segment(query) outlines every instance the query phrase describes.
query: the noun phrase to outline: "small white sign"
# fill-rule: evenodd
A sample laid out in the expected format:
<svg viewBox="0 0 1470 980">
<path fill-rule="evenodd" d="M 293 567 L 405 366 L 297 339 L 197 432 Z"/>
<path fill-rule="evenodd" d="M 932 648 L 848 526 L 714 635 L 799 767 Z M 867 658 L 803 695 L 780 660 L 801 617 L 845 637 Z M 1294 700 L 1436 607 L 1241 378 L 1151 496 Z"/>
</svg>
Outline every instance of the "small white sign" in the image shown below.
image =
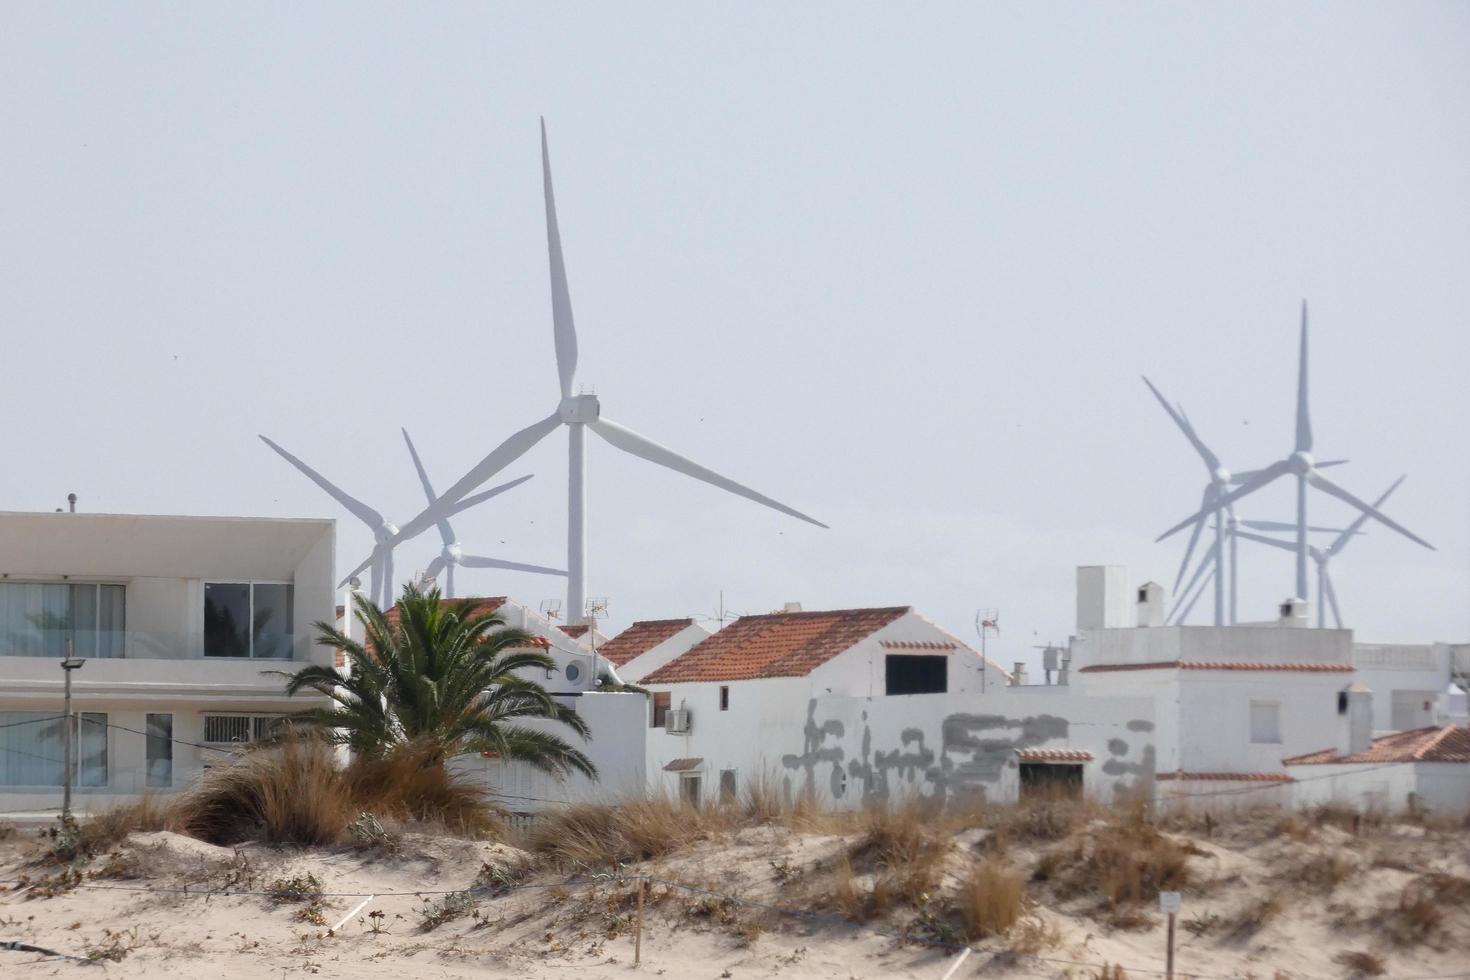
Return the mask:
<svg viewBox="0 0 1470 980">
<path fill-rule="evenodd" d="M 1159 905 L 1161 913 L 1170 914 L 1176 914 L 1180 912 L 1182 905 L 1181 892 L 1160 892 L 1159 897 Z"/>
</svg>

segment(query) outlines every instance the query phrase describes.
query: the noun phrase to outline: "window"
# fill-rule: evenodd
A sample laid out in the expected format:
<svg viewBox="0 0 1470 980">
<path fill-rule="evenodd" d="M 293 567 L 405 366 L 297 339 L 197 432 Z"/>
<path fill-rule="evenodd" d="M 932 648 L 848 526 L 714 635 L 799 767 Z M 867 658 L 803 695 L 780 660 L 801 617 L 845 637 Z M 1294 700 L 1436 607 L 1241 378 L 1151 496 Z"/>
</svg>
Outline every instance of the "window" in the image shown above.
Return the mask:
<svg viewBox="0 0 1470 980">
<path fill-rule="evenodd" d="M 947 692 L 947 677 L 948 657 L 941 655 L 887 655 L 885 659 L 886 695 L 896 695 L 942 693 Z"/>
<path fill-rule="evenodd" d="M 274 736 L 289 719 L 283 716 L 209 715 L 204 716 L 204 742 L 215 744 L 242 744 L 264 741 Z"/>
<path fill-rule="evenodd" d="M 683 775 L 679 781 L 679 795 L 681 800 L 691 806 L 696 808 L 700 806 L 701 786 L 701 777 L 697 775 Z"/>
<path fill-rule="evenodd" d="M 146 786 L 152 788 L 172 786 L 173 740 L 173 715 L 164 713 L 147 713 L 145 720 L 146 742 Z"/>
<path fill-rule="evenodd" d="M 723 684 L 719 689 L 719 711 L 727 711 L 729 707 L 729 687 Z"/>
<path fill-rule="evenodd" d="M 657 692 L 653 694 L 652 709 L 651 728 L 661 728 L 665 727 L 667 714 L 671 707 L 671 692 Z"/>
<path fill-rule="evenodd" d="M 69 653 L 81 657 L 121 657 L 125 655 L 124 641 L 125 587 L 121 585 L 62 583 L 7 582 L 0 583 L 0 655 L 54 657 L 60 659 Z"/>
<path fill-rule="evenodd" d="M 1023 762 L 1019 764 L 1020 787 L 1020 799 L 1024 802 L 1034 800 L 1080 800 L 1083 792 L 1083 766 L 1079 764 L 1029 763 Z"/>
<path fill-rule="evenodd" d="M 1276 701 L 1250 701 L 1250 741 L 1255 744 L 1281 744 L 1280 725 L 1280 703 Z"/>
<path fill-rule="evenodd" d="M 0 786 L 62 786 L 64 782 L 65 731 L 63 719 L 45 711 L 0 711 Z M 107 786 L 108 775 L 107 714 L 84 712 L 76 716 L 74 751 L 74 784 L 83 787 Z"/>
<path fill-rule="evenodd" d="M 292 653 L 293 587 L 287 584 L 255 583 L 206 583 L 204 589 L 204 655 L 213 657 L 291 659 Z"/>
<path fill-rule="evenodd" d="M 722 803 L 733 803 L 737 797 L 737 771 L 732 769 L 723 769 L 720 774 L 720 798 Z"/>
</svg>

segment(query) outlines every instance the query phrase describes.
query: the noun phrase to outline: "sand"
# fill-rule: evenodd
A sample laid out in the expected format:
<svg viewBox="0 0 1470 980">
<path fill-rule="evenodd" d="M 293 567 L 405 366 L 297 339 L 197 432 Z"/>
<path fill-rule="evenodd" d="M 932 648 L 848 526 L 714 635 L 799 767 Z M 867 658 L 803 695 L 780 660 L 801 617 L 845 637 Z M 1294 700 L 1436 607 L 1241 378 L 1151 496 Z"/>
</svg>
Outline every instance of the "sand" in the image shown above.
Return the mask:
<svg viewBox="0 0 1470 980">
<path fill-rule="evenodd" d="M 881 932 L 902 925 L 897 919 L 860 927 L 834 916 L 817 919 L 783 916 L 758 907 L 797 903 L 804 875 L 845 848 L 843 839 L 764 827 L 744 830 L 700 848 L 624 870 L 707 888 L 714 896 L 652 884 L 645 912 L 641 966 L 634 967 L 634 883 L 606 879 L 561 888 L 557 876 L 532 877 L 529 888 L 477 899 L 463 913 L 426 930 L 422 913 L 445 892 L 508 880 L 526 857 L 511 846 L 410 835 L 397 856 L 352 851 L 290 851 L 255 845 L 224 849 L 169 833 L 134 834 L 113 853 L 88 864 L 81 886 L 46 896 L 44 887 L 0 893 L 0 940 L 17 940 L 105 962 L 107 977 L 220 977 L 250 980 L 306 975 L 329 977 L 559 978 L 702 977 L 922 978 L 940 980 L 957 952 L 903 943 Z M 1197 885 L 1185 895 L 1176 957 L 1181 975 L 1313 978 L 1351 975 L 1334 957 L 1346 950 L 1372 950 L 1396 977 L 1448 975 L 1470 969 L 1463 939 L 1470 934 L 1470 913 L 1461 902 L 1426 941 L 1397 946 L 1380 931 L 1373 910 L 1391 907 L 1408 883 L 1431 867 L 1466 876 L 1466 836 L 1426 840 L 1411 827 L 1365 842 L 1328 827 L 1306 841 L 1280 838 L 1234 843 L 1194 839 Z M 1029 927 L 1050 937 L 1035 957 L 977 952 L 960 967 L 958 977 L 1093 977 L 1105 963 L 1123 964 L 1135 978 L 1163 968 L 1163 917 L 1147 906 L 1131 928 L 1113 927 L 1083 900 L 1034 907 Z M 0 949 L 0 977 L 93 975 L 94 966 Z M 1283 878 L 1283 870 L 1334 853 L 1353 863 L 1349 880 L 1327 889 Z M 41 843 L 21 833 L 0 844 L 0 877 L 8 881 L 49 871 L 33 863 Z M 205 894 L 212 891 L 260 892 L 309 873 L 333 896 L 316 907 L 258 894 Z M 1275 912 L 1243 933 L 1231 925 L 1269 899 Z M 957 861 L 978 842 L 962 837 L 954 843 Z M 1036 855 L 1019 850 L 1012 858 L 1023 865 Z M 1198 935 L 1183 922 L 1206 923 Z"/>
</svg>

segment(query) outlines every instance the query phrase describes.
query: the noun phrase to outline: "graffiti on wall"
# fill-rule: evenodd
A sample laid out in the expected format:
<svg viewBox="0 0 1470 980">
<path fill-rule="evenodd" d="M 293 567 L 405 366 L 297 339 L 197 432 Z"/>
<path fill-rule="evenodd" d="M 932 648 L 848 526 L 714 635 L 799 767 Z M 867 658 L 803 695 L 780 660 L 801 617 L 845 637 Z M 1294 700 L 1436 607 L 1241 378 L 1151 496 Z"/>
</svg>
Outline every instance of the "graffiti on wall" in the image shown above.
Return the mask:
<svg viewBox="0 0 1470 980">
<path fill-rule="evenodd" d="M 940 801 L 989 799 L 999 788 L 1007 769 L 1015 765 L 1016 752 L 1047 745 L 1068 745 L 1071 726 L 1066 718 L 1045 713 L 1015 718 L 997 714 L 954 713 L 941 718 L 938 745 L 932 744 L 923 728 L 911 727 L 901 729 L 896 746 L 876 746 L 867 710 L 861 713 L 861 733 L 857 750 L 850 758 L 846 748 L 847 726 L 839 719 L 817 720 L 818 699 L 810 699 L 803 734 L 802 752 L 782 756 L 788 780 L 796 776 L 802 793 L 817 794 L 824 788 L 837 801 L 852 795 L 861 802 L 881 802 L 899 795 L 917 795 Z M 1154 751 L 1151 742 L 1135 752 L 1127 740 L 1115 737 L 1106 742 L 1107 756 L 1100 769 L 1111 781 L 1116 795 L 1153 775 Z M 1125 726 L 1129 732 L 1152 732 L 1152 722 L 1134 719 Z"/>
</svg>

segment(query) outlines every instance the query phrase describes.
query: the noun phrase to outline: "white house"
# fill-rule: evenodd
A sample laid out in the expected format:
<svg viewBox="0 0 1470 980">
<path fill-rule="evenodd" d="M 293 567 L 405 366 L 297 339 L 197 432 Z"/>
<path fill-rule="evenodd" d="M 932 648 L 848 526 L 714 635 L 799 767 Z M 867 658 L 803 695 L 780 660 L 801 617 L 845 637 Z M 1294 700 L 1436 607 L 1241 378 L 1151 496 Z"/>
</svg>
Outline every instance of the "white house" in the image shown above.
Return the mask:
<svg viewBox="0 0 1470 980">
<path fill-rule="evenodd" d="M 1365 808 L 1394 809 L 1413 807 L 1455 813 L 1470 809 L 1470 727 L 1447 725 L 1400 732 L 1325 749 L 1285 760 L 1286 771 L 1294 780 L 1294 799 L 1299 805 L 1338 802 Z"/>
<path fill-rule="evenodd" d="M 650 673 L 685 653 L 696 644 L 712 635 L 691 618 L 637 621 L 613 638 L 600 644 L 597 649 L 598 655 L 614 665 L 620 678 L 625 682 L 635 684 Z"/>
<path fill-rule="evenodd" d="M 647 767 L 652 788 L 700 801 L 726 797 L 762 783 L 792 797 L 809 793 L 822 803 L 844 806 L 903 797 L 1012 799 L 1029 787 L 1061 783 L 1101 796 L 1145 782 L 1152 773 L 1152 702 L 1146 698 L 1081 700 L 1065 694 L 1019 697 L 1004 671 L 908 607 L 791 612 L 743 617 L 641 679 L 651 693 Z"/>
<path fill-rule="evenodd" d="M 212 760 L 228 759 L 229 748 L 265 735 L 276 719 L 312 703 L 306 696 L 285 697 L 282 678 L 266 672 L 332 662 L 332 650 L 314 644 L 313 623 L 334 617 L 333 561 L 335 524 L 329 520 L 305 520 L 52 513 L 0 513 L 0 811 L 54 811 L 60 804 L 63 775 L 63 658 L 83 662 L 72 674 L 76 740 L 74 807 L 80 811 L 103 808 L 146 792 L 166 792 L 180 787 Z"/>
<path fill-rule="evenodd" d="M 1354 643 L 1353 658 L 1359 677 L 1374 693 L 1374 730 L 1379 732 L 1406 731 L 1430 726 L 1460 713 L 1460 702 L 1448 692 L 1455 678 L 1470 676 L 1470 644 L 1406 644 Z"/>
</svg>

